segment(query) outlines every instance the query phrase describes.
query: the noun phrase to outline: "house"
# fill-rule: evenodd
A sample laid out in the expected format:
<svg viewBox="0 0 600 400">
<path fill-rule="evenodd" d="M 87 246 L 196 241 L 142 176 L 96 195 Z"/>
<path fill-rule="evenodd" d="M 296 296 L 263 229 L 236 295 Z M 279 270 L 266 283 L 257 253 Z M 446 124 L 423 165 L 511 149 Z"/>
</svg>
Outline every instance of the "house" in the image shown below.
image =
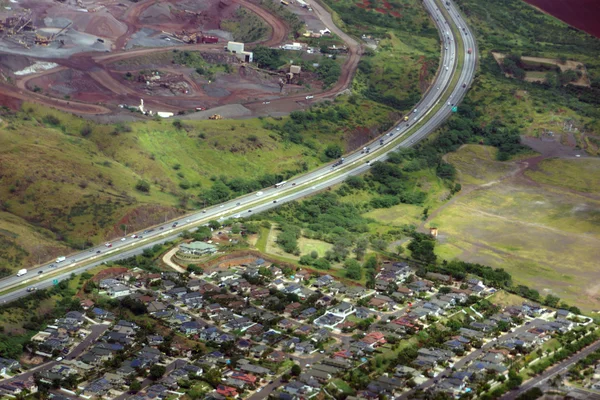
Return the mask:
<svg viewBox="0 0 600 400">
<path fill-rule="evenodd" d="M 107 288 L 107 293 L 110 297 L 114 298 L 118 298 L 127 296 L 131 294 L 131 289 L 128 287 L 124 285 L 120 284 L 116 284 Z"/>
<path fill-rule="evenodd" d="M 316 306 L 321 307 L 325 307 L 330 306 L 334 299 L 332 296 L 325 295 L 317 300 L 315 303 Z"/>
<path fill-rule="evenodd" d="M 297 312 L 302 308 L 302 304 L 298 302 L 293 302 L 291 303 L 285 307 L 284 312 L 285 313 L 289 315 L 291 315 L 296 312 Z"/>
<path fill-rule="evenodd" d="M 451 276 L 439 273 L 431 272 L 427 272 L 425 276 L 428 279 L 433 281 L 442 283 L 447 284 L 451 284 L 452 280 Z"/>
<path fill-rule="evenodd" d="M 396 367 L 394 375 L 396 377 L 409 379 L 418 374 L 417 370 L 408 366 L 402 365 L 400 365 Z"/>
<path fill-rule="evenodd" d="M 162 286 L 165 291 L 168 291 L 174 288 L 175 288 L 176 284 L 172 281 L 166 279 L 162 281 Z"/>
<path fill-rule="evenodd" d="M 373 296 L 369 301 L 368 305 L 369 305 L 378 309 L 385 309 L 389 310 L 393 308 L 396 304 L 390 297 L 378 294 L 378 295 Z"/>
<path fill-rule="evenodd" d="M 0 374 L 4 375 L 5 374 L 9 371 L 14 371 L 20 368 L 20 363 L 17 361 L 13 359 L 4 358 L 0 357 Z"/>
<path fill-rule="evenodd" d="M 394 293 L 395 294 L 397 293 L 404 296 L 405 297 L 409 297 L 413 296 L 414 293 L 413 290 L 408 287 L 404 286 L 398 286 L 398 287 Z"/>
<path fill-rule="evenodd" d="M 355 316 L 360 319 L 366 319 L 374 315 L 374 311 L 364 307 L 356 307 L 355 310 Z"/>
<path fill-rule="evenodd" d="M 157 301 L 152 301 L 147 307 L 147 309 L 150 314 L 154 314 L 158 312 L 164 311 L 167 307 L 163 302 Z"/>
<path fill-rule="evenodd" d="M 464 343 L 460 341 L 455 339 L 447 340 L 444 344 L 448 349 L 453 351 L 454 352 L 459 352 L 464 351 Z"/>
<path fill-rule="evenodd" d="M 358 286 L 351 286 L 353 287 L 348 287 L 345 294 L 349 299 L 358 299 L 363 297 L 367 295 L 369 292 L 368 290 L 362 287 Z"/>
<path fill-rule="evenodd" d="M 313 341 L 318 343 L 327 341 L 330 337 L 330 333 L 327 329 L 323 328 L 322 328 L 315 332 L 311 339 Z"/>
<path fill-rule="evenodd" d="M 321 275 L 313 284 L 314 287 L 321 288 L 326 287 L 332 284 L 335 280 L 329 275 Z"/>
<path fill-rule="evenodd" d="M 299 316 L 299 319 L 303 319 L 301 320 L 307 319 L 311 317 L 317 313 L 317 309 L 313 307 L 311 307 L 302 311 Z"/>
<path fill-rule="evenodd" d="M 295 351 L 299 353 L 302 353 L 309 354 L 315 351 L 315 346 L 311 343 L 307 341 L 299 343 L 298 342 L 295 346 Z"/>
<path fill-rule="evenodd" d="M 203 327 L 204 326 L 197 321 L 193 320 L 182 323 L 179 329 L 181 332 L 187 335 L 192 335 L 198 333 Z"/>
<path fill-rule="evenodd" d="M 353 305 L 347 302 L 344 302 L 344 301 L 329 309 L 328 311 L 333 314 L 338 316 L 345 317 L 353 313 L 354 313 L 355 310 Z"/>
<path fill-rule="evenodd" d="M 221 384 L 217 386 L 216 392 L 221 395 L 227 397 L 237 397 L 238 393 L 236 389 L 232 387 Z"/>
<path fill-rule="evenodd" d="M 114 315 L 114 314 L 110 312 L 100 308 L 95 307 L 92 309 L 92 313 L 93 317 L 102 320 L 113 320 L 115 316 Z"/>
<path fill-rule="evenodd" d="M 199 241 L 193 241 L 195 242 L 181 244 L 178 252 L 181 252 L 182 254 L 202 256 L 201 255 L 213 254 L 217 252 L 217 248 L 215 245 Z"/>
<path fill-rule="evenodd" d="M 324 383 L 331 379 L 332 375 L 326 372 L 314 369 L 310 369 L 303 373 L 299 376 L 299 380 L 302 382 L 308 383 L 311 379 L 315 379 L 319 382 Z"/>
<path fill-rule="evenodd" d="M 135 334 L 135 332 L 140 328 L 135 323 L 123 320 L 121 320 L 117 322 L 113 328 L 113 331 L 116 332 L 129 336 L 131 336 Z"/>
<path fill-rule="evenodd" d="M 180 299 L 187 293 L 187 289 L 184 287 L 176 287 L 165 293 L 165 297 L 168 297 L 172 299 Z"/>
<path fill-rule="evenodd" d="M 82 309 L 86 310 L 86 311 L 94 306 L 95 303 L 91 300 L 90 299 L 86 299 L 80 302 L 80 307 L 81 305 Z"/>
<path fill-rule="evenodd" d="M 163 336 L 159 335 L 149 335 L 148 337 L 147 335 L 148 343 L 151 346 L 157 346 L 163 343 L 164 341 L 164 340 Z"/>
<path fill-rule="evenodd" d="M 417 280 L 407 285 L 407 286 L 415 292 L 420 293 L 427 292 L 431 290 L 433 286 L 432 282 L 423 280 Z"/>
<path fill-rule="evenodd" d="M 462 327 L 464 328 L 459 328 L 459 332 L 461 336 L 471 339 L 482 339 L 484 338 L 484 334 L 482 332 Z"/>
<path fill-rule="evenodd" d="M 96 396 L 102 396 L 108 393 L 108 392 L 113 386 L 109 381 L 104 378 L 100 378 L 93 381 L 86 386 L 83 390 L 83 394 L 86 394 Z"/>
<path fill-rule="evenodd" d="M 378 347 L 386 343 L 387 343 L 383 333 L 379 332 L 370 332 L 364 337 L 360 340 L 361 342 L 365 343 L 371 347 L 373 348 Z"/>
<path fill-rule="evenodd" d="M 99 284 L 99 288 L 102 289 L 107 289 L 110 287 L 121 283 L 119 280 L 111 278 L 106 278 L 108 279 L 104 279 L 100 280 Z"/>
<path fill-rule="evenodd" d="M 201 281 L 197 279 L 193 279 L 189 281 L 188 282 L 186 286 L 188 290 L 192 291 L 196 291 L 200 290 L 201 282 Z"/>
<path fill-rule="evenodd" d="M 247 363 L 240 366 L 239 368 L 242 372 L 243 371 L 257 375 L 261 375 L 262 376 L 271 374 L 271 372 L 269 369 L 262 367 L 250 364 L 251 363 Z"/>
<path fill-rule="evenodd" d="M 297 278 L 299 278 L 306 281 L 310 280 L 311 274 L 312 273 L 306 270 L 299 270 L 297 271 L 296 271 L 294 276 Z"/>
<path fill-rule="evenodd" d="M 281 351 L 277 350 L 271 353 L 266 357 L 268 361 L 278 363 L 285 361 L 287 358 L 287 354 Z"/>
<path fill-rule="evenodd" d="M 388 291 L 391 286 L 391 282 L 381 279 L 377 279 L 375 282 L 375 288 L 377 291 L 381 291 L 385 292 Z"/>
<path fill-rule="evenodd" d="M 84 321 L 85 320 L 83 314 L 77 311 L 71 311 L 66 313 L 64 320 L 69 324 L 76 325 L 81 325 Z"/>
</svg>

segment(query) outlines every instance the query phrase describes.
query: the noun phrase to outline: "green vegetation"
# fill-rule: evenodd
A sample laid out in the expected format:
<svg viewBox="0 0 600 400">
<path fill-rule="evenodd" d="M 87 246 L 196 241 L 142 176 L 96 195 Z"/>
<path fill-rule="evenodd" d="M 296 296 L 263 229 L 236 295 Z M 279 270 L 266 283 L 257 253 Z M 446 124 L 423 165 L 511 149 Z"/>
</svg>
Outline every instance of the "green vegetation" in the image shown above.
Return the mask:
<svg viewBox="0 0 600 400">
<path fill-rule="evenodd" d="M 230 73 L 232 70 L 230 65 L 226 63 L 216 63 L 204 58 L 201 52 L 197 51 L 181 51 L 174 49 L 172 59 L 174 63 L 186 66 L 195 69 L 195 71 L 198 75 L 203 76 L 208 80 L 214 79 L 216 74 L 220 72 L 223 73 Z"/>
<path fill-rule="evenodd" d="M 340 97 L 334 102 L 320 103 L 303 112 L 294 113 L 292 117 L 259 119 L 242 121 L 148 121 L 129 124 L 101 125 L 34 105 L 26 105 L 22 111 L 15 113 L 4 112 L 2 116 L 4 123 L 0 145 L 3 160 L 0 219 L 0 253 L 4 262 L 1 266 L 14 269 L 68 253 L 70 248 L 81 249 L 115 236 L 173 217 L 183 210 L 208 206 L 217 202 L 272 185 L 293 175 L 314 168 L 327 160 L 325 148 L 345 148 L 345 142 L 367 127 L 377 132 L 386 129 L 391 109 L 368 101 L 353 105 L 347 97 Z"/>
<path fill-rule="evenodd" d="M 243 8 L 239 8 L 231 19 L 221 21 L 220 26 L 221 29 L 231 32 L 235 41 L 239 42 L 248 43 L 258 41 L 267 35 L 270 29 L 262 19 L 255 14 Z"/>
<path fill-rule="evenodd" d="M 406 111 L 414 106 L 427 88 L 436 72 L 439 62 L 439 37 L 436 29 L 420 2 L 412 1 L 366 1 L 358 5 L 351 0 L 325 2 L 340 16 L 347 31 L 356 37 L 368 36 L 378 41 L 377 48 L 366 48 L 353 83 L 353 91 L 367 98 L 400 110 Z"/>
<path fill-rule="evenodd" d="M 598 132 L 600 128 L 600 62 L 597 55 L 600 51 L 600 40 L 574 29 L 518 0 L 488 3 L 477 0 L 458 0 L 457 4 L 468 17 L 469 24 L 475 32 L 481 57 L 481 69 L 474 85 L 468 94 L 468 99 L 483 116 L 480 123 L 488 123 L 497 119 L 510 128 L 518 128 L 520 133 L 536 136 L 545 130 L 553 131 L 558 135 L 567 135 L 562 128 L 564 122 L 572 121 L 575 125 L 589 132 Z M 544 82 L 548 71 L 553 77 L 552 81 L 542 84 L 506 78 L 492 55 L 492 51 L 510 55 L 509 65 L 524 70 L 540 70 Z M 573 79 L 572 72 L 557 74 L 554 59 L 560 67 L 567 60 L 575 60 L 584 64 L 591 83 L 591 87 L 569 85 L 563 87 L 559 84 Z M 596 152 L 597 146 L 577 134 L 575 138 L 580 147 Z M 549 58 L 549 63 L 525 61 L 524 56 Z"/>
</svg>

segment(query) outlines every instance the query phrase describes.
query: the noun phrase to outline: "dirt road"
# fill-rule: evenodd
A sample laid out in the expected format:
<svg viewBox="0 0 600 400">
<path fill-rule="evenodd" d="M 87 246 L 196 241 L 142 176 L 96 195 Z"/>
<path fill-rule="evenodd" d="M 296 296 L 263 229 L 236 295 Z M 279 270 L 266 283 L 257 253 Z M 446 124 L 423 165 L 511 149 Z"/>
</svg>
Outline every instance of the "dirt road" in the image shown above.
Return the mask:
<svg viewBox="0 0 600 400">
<path fill-rule="evenodd" d="M 32 92 L 28 83 L 35 79 L 70 69 L 84 72 L 98 84 L 114 95 L 113 99 L 117 99 L 123 103 L 136 102 L 142 96 L 149 108 L 175 112 L 195 103 L 207 99 L 202 91 L 197 91 L 195 95 L 185 95 L 165 96 L 143 94 L 123 84 L 111 74 L 110 65 L 112 63 L 146 55 L 173 51 L 174 49 L 183 50 L 222 51 L 223 44 L 201 44 L 156 48 L 148 48 L 125 51 L 123 49 L 131 35 L 137 31 L 141 25 L 139 19 L 140 14 L 150 6 L 155 4 L 155 0 L 146 0 L 135 4 L 125 13 L 123 20 L 128 26 L 127 32 L 118 38 L 115 45 L 117 51 L 109 54 L 89 53 L 80 53 L 66 59 L 55 59 L 50 61 L 57 63 L 60 67 L 21 77 L 16 79 L 16 86 L 0 85 L 0 96 L 11 98 L 21 101 L 32 101 L 64 111 L 82 115 L 97 114 L 107 114 L 113 112 L 110 108 L 97 104 L 63 100 Z M 319 3 L 313 3 L 313 10 L 330 30 L 344 40 L 349 50 L 348 56 L 342 67 L 342 73 L 338 82 L 326 91 L 314 94 L 314 99 L 331 98 L 349 87 L 359 61 L 361 49 L 357 41 L 346 34 L 334 24 L 330 14 Z M 248 44 L 248 46 L 259 44 L 267 46 L 275 46 L 282 43 L 289 34 L 289 27 L 274 14 L 247 0 L 232 0 L 237 4 L 255 13 L 271 27 L 271 36 L 263 41 Z M 269 107 L 269 112 L 284 114 L 296 109 L 305 107 L 308 103 L 304 94 L 281 98 L 276 101 L 274 105 Z M 245 105 L 259 114 L 264 106 L 262 100 L 249 102 Z"/>
</svg>

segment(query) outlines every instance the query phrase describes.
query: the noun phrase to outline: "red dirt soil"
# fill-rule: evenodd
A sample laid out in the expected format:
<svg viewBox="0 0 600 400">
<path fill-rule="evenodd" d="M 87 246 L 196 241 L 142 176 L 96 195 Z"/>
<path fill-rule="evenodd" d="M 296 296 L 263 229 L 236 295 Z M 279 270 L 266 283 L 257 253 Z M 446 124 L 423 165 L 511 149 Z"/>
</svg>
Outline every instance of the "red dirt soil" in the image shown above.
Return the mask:
<svg viewBox="0 0 600 400">
<path fill-rule="evenodd" d="M 16 86 L 0 84 L 0 95 L 6 97 L 2 104 L 18 105 L 21 100 L 33 101 L 62 110 L 80 114 L 107 114 L 113 112 L 103 103 L 118 103 L 136 104 L 142 96 L 148 109 L 159 109 L 176 112 L 182 109 L 195 107 L 199 101 L 206 100 L 206 96 L 183 96 L 179 95 L 167 96 L 154 96 L 140 93 L 124 84 L 111 73 L 109 63 L 146 54 L 171 51 L 177 48 L 181 50 L 222 50 L 223 43 L 187 45 L 161 48 L 149 48 L 126 51 L 121 50 L 131 35 L 138 30 L 141 25 L 139 17 L 148 7 L 155 4 L 155 0 L 143 0 L 129 8 L 120 19 L 127 24 L 127 31 L 116 40 L 117 51 L 110 54 L 78 53 L 67 59 L 47 60 L 58 63 L 61 67 L 15 78 Z M 261 17 L 272 28 L 271 37 L 261 42 L 247 44 L 250 49 L 258 43 L 271 47 L 280 44 L 288 38 L 289 27 L 275 15 L 248 0 L 229 0 L 228 4 L 236 4 L 246 8 Z M 349 53 L 342 68 L 342 75 L 336 84 L 328 90 L 314 95 L 315 99 L 333 97 L 348 87 L 359 61 L 361 49 L 357 44 L 350 44 Z M 250 89 L 238 94 L 219 99 L 223 102 L 233 102 L 246 101 L 244 105 L 251 109 L 261 108 L 263 100 Z M 277 101 L 279 111 L 289 112 L 306 106 L 305 93 L 284 97 Z M 81 94 L 69 93 L 74 99 L 64 100 L 30 91 L 37 84 L 44 89 L 56 84 L 59 92 L 53 91 L 55 96 L 60 97 L 61 90 L 65 96 L 70 89 L 76 90 Z M 78 76 L 81 81 L 77 87 L 69 88 L 64 78 L 69 76 L 73 77 Z M 53 76 L 62 76 L 58 83 L 51 80 Z M 315 12 L 319 11 L 321 7 L 315 6 Z M 326 14 L 320 18 L 332 18 Z M 339 30 L 338 35 L 346 35 Z M 250 97 L 258 100 L 248 101 Z"/>
<path fill-rule="evenodd" d="M 600 38 L 600 2 L 597 0 L 524 0 L 528 3 L 553 16 L 576 28 L 580 29 L 596 37 Z"/>
</svg>

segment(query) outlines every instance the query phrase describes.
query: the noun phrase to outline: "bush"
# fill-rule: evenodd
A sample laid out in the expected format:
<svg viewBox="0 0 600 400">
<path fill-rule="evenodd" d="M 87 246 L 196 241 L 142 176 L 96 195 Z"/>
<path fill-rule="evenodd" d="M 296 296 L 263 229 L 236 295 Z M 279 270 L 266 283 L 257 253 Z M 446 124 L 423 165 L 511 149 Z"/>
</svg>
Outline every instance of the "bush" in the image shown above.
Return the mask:
<svg viewBox="0 0 600 400">
<path fill-rule="evenodd" d="M 147 181 L 143 180 L 139 180 L 136 184 L 135 189 L 141 192 L 148 193 L 150 192 L 150 185 Z"/>
</svg>

